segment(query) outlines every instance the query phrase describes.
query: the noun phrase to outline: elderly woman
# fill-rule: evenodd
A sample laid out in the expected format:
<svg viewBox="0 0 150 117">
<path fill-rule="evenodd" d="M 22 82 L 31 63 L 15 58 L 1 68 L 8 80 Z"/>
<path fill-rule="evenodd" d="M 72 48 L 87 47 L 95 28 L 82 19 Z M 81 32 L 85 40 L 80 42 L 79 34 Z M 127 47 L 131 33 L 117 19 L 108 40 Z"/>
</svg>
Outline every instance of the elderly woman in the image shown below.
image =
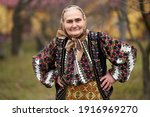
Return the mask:
<svg viewBox="0 0 150 117">
<path fill-rule="evenodd" d="M 65 99 L 68 100 L 90 100 L 109 99 L 113 89 L 112 86 L 116 81 L 123 82 L 128 80 L 133 69 L 135 62 L 136 53 L 136 49 L 128 44 L 117 40 L 114 40 L 104 32 L 97 32 L 89 31 L 86 27 L 86 18 L 85 14 L 81 8 L 75 5 L 70 5 L 65 8 L 62 12 L 60 23 L 60 27 L 57 32 L 56 39 L 52 40 L 46 47 L 35 56 L 33 56 L 33 66 L 35 73 L 37 77 L 41 82 L 43 84 L 47 87 L 52 87 L 55 83 L 56 91 L 56 99 L 61 100 Z M 112 68 L 107 71 L 106 60 L 107 58 L 112 64 Z"/>
</svg>

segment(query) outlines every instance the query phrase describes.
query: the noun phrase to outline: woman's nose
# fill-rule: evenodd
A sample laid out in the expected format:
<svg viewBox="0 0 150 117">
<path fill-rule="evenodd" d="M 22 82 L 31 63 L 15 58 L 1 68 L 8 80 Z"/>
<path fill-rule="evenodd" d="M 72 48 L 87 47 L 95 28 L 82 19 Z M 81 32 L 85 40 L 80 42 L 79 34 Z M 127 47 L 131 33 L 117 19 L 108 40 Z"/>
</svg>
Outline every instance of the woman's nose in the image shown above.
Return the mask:
<svg viewBox="0 0 150 117">
<path fill-rule="evenodd" d="M 73 22 L 72 25 L 72 27 L 76 27 L 77 26 L 76 22 Z"/>
</svg>

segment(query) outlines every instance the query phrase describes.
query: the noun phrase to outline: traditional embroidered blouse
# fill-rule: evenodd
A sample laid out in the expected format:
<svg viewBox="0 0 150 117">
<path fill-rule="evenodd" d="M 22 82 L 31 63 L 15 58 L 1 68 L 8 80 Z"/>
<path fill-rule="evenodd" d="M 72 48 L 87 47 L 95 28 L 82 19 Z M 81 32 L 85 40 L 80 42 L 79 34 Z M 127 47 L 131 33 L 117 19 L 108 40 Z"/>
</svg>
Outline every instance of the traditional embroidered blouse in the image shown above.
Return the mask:
<svg viewBox="0 0 150 117">
<path fill-rule="evenodd" d="M 65 64 L 64 68 L 65 68 L 63 76 L 62 76 L 65 82 L 66 83 L 70 85 L 78 85 L 83 83 L 87 83 L 87 82 L 95 80 L 94 77 L 94 75 L 92 71 L 93 71 L 92 68 L 92 60 L 91 60 L 87 47 L 88 49 L 87 43 L 87 39 L 82 42 L 84 48 L 84 52 L 82 57 L 80 61 L 76 61 L 78 60 L 75 58 L 76 51 L 72 49 L 69 53 L 67 51 L 65 57 L 66 57 L 65 60 Z"/>
<path fill-rule="evenodd" d="M 112 63 L 112 67 L 109 71 L 113 78 L 121 82 L 124 82 L 128 80 L 133 69 L 135 63 L 136 53 L 136 49 L 132 46 L 131 46 L 127 43 L 116 40 L 114 40 L 109 36 L 105 33 L 102 32 L 101 39 L 99 42 L 102 46 L 102 48 L 107 59 Z M 76 51 L 72 49 L 69 53 L 66 51 L 64 63 L 64 73 L 62 77 L 61 78 L 66 84 L 71 85 L 77 85 L 91 81 L 95 80 L 93 70 L 91 56 L 90 58 L 88 47 L 88 43 L 87 39 L 83 41 L 82 42 L 84 48 L 84 52 L 82 57 L 80 61 L 77 61 L 75 57 L 75 53 Z M 46 47 L 36 55 L 34 56 L 33 57 L 33 67 L 36 75 L 39 80 L 45 85 L 49 87 L 52 87 L 55 81 L 59 75 L 59 66 L 56 62 L 59 57 L 60 56 L 58 51 L 62 49 L 56 45 L 56 40 L 52 40 L 47 47 Z"/>
</svg>

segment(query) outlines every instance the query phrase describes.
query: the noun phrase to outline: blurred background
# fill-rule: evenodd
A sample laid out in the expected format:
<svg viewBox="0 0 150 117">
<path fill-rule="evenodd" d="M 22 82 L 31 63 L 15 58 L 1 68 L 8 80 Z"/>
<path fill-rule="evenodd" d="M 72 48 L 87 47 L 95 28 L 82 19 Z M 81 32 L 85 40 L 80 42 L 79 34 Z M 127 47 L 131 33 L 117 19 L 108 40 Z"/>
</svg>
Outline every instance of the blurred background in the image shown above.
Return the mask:
<svg viewBox="0 0 150 117">
<path fill-rule="evenodd" d="M 117 100 L 125 99 L 134 100 L 150 99 L 150 0 L 0 0 L 0 99 L 3 100 L 7 99 L 18 100 L 22 99 L 24 100 L 51 99 L 55 99 L 55 89 L 54 87 L 50 89 L 42 85 L 36 78 L 32 68 L 32 56 L 42 49 L 45 45 L 49 43 L 50 39 L 54 38 L 59 25 L 60 16 L 63 8 L 68 5 L 71 4 L 79 5 L 85 11 L 87 18 L 88 29 L 95 31 L 101 31 L 106 32 L 115 39 L 119 39 L 123 41 L 127 41 L 133 45 L 137 48 L 137 59 L 135 67 L 128 82 L 124 83 L 119 83 L 119 82 L 114 85 L 114 91 L 110 99 L 119 99 Z M 108 65 L 110 64 L 108 61 Z"/>
</svg>

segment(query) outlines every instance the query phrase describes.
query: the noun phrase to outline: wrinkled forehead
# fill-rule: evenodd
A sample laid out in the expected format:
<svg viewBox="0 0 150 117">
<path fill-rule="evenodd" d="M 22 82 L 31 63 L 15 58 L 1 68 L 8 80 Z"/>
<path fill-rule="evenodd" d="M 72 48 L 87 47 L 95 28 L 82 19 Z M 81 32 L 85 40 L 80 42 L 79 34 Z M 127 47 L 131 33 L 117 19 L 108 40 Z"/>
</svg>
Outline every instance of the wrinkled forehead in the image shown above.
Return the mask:
<svg viewBox="0 0 150 117">
<path fill-rule="evenodd" d="M 77 6 L 73 7 L 69 7 L 64 9 L 61 16 L 62 21 L 63 21 L 67 18 L 71 16 L 71 17 L 76 16 L 81 17 L 85 20 L 86 19 L 85 14 L 81 8 L 79 7 L 75 7 Z"/>
<path fill-rule="evenodd" d="M 83 16 L 81 12 L 82 11 L 80 11 L 77 9 L 73 9 L 66 11 L 64 14 L 63 19 L 66 20 L 79 18 L 83 18 Z"/>
</svg>

